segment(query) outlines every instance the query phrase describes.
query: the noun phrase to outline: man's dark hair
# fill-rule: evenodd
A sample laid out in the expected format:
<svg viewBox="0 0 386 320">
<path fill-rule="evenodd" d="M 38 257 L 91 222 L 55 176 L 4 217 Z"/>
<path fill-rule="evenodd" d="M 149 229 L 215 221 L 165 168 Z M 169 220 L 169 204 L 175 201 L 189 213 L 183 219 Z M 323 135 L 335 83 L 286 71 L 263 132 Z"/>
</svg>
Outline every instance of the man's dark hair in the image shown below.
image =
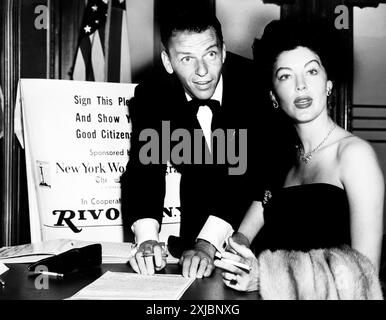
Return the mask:
<svg viewBox="0 0 386 320">
<path fill-rule="evenodd" d="M 184 32 L 184 31 L 200 33 L 212 28 L 215 32 L 221 48 L 223 43 L 223 38 L 221 25 L 214 13 L 211 13 L 207 6 L 202 6 L 197 3 L 196 4 L 176 6 L 161 20 L 161 41 L 166 51 L 168 51 L 169 42 L 176 32 Z"/>
</svg>

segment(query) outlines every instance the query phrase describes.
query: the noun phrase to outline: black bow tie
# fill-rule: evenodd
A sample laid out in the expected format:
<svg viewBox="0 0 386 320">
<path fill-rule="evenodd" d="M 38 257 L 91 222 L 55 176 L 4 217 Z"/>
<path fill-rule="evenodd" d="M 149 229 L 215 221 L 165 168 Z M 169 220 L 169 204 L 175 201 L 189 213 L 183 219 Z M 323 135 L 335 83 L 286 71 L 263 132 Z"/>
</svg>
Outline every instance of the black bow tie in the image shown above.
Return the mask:
<svg viewBox="0 0 386 320">
<path fill-rule="evenodd" d="M 220 105 L 219 101 L 212 99 L 202 100 L 195 98 L 188 102 L 188 103 L 193 109 L 196 113 L 197 112 L 200 106 L 207 106 L 211 109 L 213 113 L 220 107 Z"/>
</svg>

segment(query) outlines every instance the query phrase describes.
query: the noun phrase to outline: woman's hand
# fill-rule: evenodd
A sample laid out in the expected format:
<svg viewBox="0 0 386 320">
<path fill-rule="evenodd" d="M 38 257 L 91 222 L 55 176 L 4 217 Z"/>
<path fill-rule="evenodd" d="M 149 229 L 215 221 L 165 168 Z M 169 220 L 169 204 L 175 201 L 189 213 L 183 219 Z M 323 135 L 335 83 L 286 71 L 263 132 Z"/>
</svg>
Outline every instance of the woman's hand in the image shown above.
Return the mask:
<svg viewBox="0 0 386 320">
<path fill-rule="evenodd" d="M 241 291 L 255 291 L 259 289 L 259 274 L 258 261 L 251 250 L 242 245 L 237 244 L 231 237 L 229 240 L 230 249 L 236 253 L 236 254 L 229 252 L 224 252 L 222 255 L 223 258 L 233 260 L 247 265 L 251 267 L 251 271 L 247 271 L 225 262 L 220 260 L 215 260 L 214 265 L 226 271 L 222 273 L 224 283 L 228 286 L 236 290 Z"/>
<path fill-rule="evenodd" d="M 250 248 L 250 242 L 246 236 L 240 232 L 234 232 L 232 236 L 232 240 L 238 244 L 240 245 L 244 245 L 245 247 Z M 230 251 L 232 250 L 228 250 L 226 251 Z M 233 253 L 235 253 L 234 251 Z"/>
</svg>

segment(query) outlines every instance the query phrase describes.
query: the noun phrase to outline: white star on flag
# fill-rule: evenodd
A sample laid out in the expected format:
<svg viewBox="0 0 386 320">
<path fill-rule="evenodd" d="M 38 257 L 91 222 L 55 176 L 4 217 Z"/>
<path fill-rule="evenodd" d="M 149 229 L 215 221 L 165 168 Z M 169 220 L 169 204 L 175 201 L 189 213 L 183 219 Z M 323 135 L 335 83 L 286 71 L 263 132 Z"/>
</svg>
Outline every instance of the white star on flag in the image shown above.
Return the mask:
<svg viewBox="0 0 386 320">
<path fill-rule="evenodd" d="M 79 44 L 74 61 L 71 78 L 75 80 L 82 80 L 104 82 L 102 81 L 112 82 L 131 83 L 131 65 L 129 47 L 128 17 L 126 10 L 126 4 L 130 0 L 88 0 L 84 10 L 83 20 L 79 36 Z M 82 0 L 81 2 L 87 2 Z"/>
</svg>

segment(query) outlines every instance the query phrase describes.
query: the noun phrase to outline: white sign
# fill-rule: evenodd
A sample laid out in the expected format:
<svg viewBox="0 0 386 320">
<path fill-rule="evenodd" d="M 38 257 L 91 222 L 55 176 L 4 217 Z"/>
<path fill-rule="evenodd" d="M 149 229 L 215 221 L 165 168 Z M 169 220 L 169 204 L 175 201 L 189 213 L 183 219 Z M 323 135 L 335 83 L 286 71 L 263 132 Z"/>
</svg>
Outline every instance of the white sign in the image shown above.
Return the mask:
<svg viewBox="0 0 386 320">
<path fill-rule="evenodd" d="M 57 80 L 22 79 L 19 84 L 19 98 L 23 122 L 22 124 L 26 156 L 32 242 L 61 238 L 68 238 L 84 240 L 91 239 L 114 241 L 123 241 L 122 219 L 120 210 L 121 204 L 120 178 L 126 167 L 130 145 L 131 124 L 128 112 L 128 103 L 134 92 L 135 85 L 128 84 L 84 82 Z"/>
<path fill-rule="evenodd" d="M 15 132 L 19 134 L 19 139 L 25 146 L 31 231 L 31 242 L 43 241 L 63 238 L 67 239 L 109 241 L 123 241 L 123 232 L 121 210 L 121 191 L 120 178 L 126 167 L 130 146 L 131 123 L 128 111 L 128 104 L 134 93 L 136 84 L 105 83 L 78 81 L 34 79 L 21 79 L 19 85 L 15 116 Z M 167 193 L 165 200 L 164 218 L 160 237 L 160 241 L 166 241 L 169 234 L 178 235 L 180 218 L 179 205 L 179 178 L 177 173 L 172 172 L 165 177 Z"/>
</svg>

